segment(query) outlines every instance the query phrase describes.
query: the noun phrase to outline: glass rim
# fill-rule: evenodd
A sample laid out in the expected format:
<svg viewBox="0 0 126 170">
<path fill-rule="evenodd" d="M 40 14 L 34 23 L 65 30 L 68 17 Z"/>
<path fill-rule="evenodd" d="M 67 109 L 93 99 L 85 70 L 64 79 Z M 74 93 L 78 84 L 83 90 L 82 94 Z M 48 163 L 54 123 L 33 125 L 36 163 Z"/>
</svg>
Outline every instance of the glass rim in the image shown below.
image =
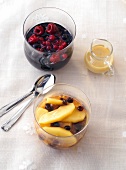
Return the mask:
<svg viewBox="0 0 126 170">
<path fill-rule="evenodd" d="M 82 92 L 85 96 L 88 101 L 90 109 L 90 113 L 87 114 L 89 114 L 88 117 L 88 121 L 86 125 L 78 132 L 77 133 L 70 136 L 56 136 L 49 133 L 44 130 L 39 124 L 35 116 L 35 103 L 40 96 L 42 96 L 42 94 L 39 94 L 36 98 L 34 102 L 33 109 L 34 117 L 35 121 L 41 130 L 42 130 L 49 135 L 54 137 L 57 138 L 61 138 L 62 139 L 63 138 L 64 139 L 76 136 L 85 130 L 89 124 L 90 120 L 91 108 L 91 103 L 89 99 L 85 93 L 80 89 L 76 87 L 69 84 L 63 83 L 57 83 L 55 84 L 50 86 L 45 89 L 45 90 L 49 88 L 54 86 L 61 85 L 62 86 L 63 85 L 71 87 L 76 89 Z"/>
<path fill-rule="evenodd" d="M 94 40 L 93 38 L 90 49 L 91 53 L 93 56 L 94 57 L 98 60 L 101 60 L 106 59 L 112 55 L 113 51 L 113 47 L 111 43 L 107 40 L 105 39 L 95 38 Z M 99 57 L 92 51 L 93 45 L 93 44 L 96 40 L 103 41 L 109 43 L 109 44 L 111 48 L 110 54 L 104 57 Z"/>
<path fill-rule="evenodd" d="M 54 52 L 51 52 L 51 54 L 54 54 L 62 51 L 68 48 L 73 42 L 76 36 L 76 24 L 74 20 L 69 13 L 64 10 L 61 9 L 56 7 L 42 7 L 38 8 L 29 13 L 25 19 L 23 23 L 23 35 L 25 40 L 25 44 L 26 42 L 28 46 L 35 51 L 40 54 L 48 53 L 46 52 L 42 52 L 35 49 L 28 43 L 25 35 L 24 30 L 25 24 L 27 20 L 30 16 L 32 14 L 37 11 L 44 9 L 55 9 L 61 11 L 65 13 L 70 17 L 74 24 L 75 28 L 74 35 L 72 40 L 70 44 L 65 47 L 64 49 L 60 50 L 57 52 L 58 51 Z"/>
</svg>

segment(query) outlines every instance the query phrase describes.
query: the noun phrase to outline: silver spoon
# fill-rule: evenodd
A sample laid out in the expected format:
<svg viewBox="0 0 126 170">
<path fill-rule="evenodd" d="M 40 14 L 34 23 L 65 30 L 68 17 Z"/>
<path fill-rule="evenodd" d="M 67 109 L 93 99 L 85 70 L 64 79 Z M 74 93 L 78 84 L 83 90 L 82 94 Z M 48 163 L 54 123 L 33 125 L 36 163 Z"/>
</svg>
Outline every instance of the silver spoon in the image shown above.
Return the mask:
<svg viewBox="0 0 126 170">
<path fill-rule="evenodd" d="M 20 108 L 8 121 L 4 123 L 1 127 L 4 131 L 6 131 L 10 130 L 11 127 L 17 122 L 24 112 L 30 105 L 39 94 L 43 94 L 47 93 L 50 89 L 51 90 L 49 87 L 48 91 L 46 89 L 45 91 L 43 90 L 50 86 L 54 84 L 56 79 L 54 75 L 52 74 L 47 74 L 49 75 L 45 75 L 45 77 L 42 77 L 37 83 L 35 87 L 35 91 L 31 99 L 28 100 L 25 104 L 25 105 Z"/>
<path fill-rule="evenodd" d="M 7 113 L 20 103 L 28 97 L 34 93 L 36 85 L 40 79 L 41 80 L 43 78 L 45 78 L 47 76 L 47 77 L 51 74 L 47 74 L 47 75 L 45 75 L 38 78 L 34 84 L 32 90 L 26 94 L 19 98 L 4 106 L 0 109 L 0 117 L 1 117 L 5 114 Z"/>
</svg>

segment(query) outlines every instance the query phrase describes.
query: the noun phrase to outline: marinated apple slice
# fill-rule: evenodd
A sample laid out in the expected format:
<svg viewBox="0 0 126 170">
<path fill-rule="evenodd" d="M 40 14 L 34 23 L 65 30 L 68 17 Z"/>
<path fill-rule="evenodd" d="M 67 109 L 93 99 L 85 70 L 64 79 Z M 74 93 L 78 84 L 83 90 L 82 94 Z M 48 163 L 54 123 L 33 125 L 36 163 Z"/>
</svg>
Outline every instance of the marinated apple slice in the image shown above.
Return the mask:
<svg viewBox="0 0 126 170">
<path fill-rule="evenodd" d="M 55 136 L 65 137 L 66 136 L 72 136 L 73 134 L 71 132 L 60 127 L 43 127 L 43 128 L 46 132 Z"/>
<path fill-rule="evenodd" d="M 70 140 L 72 143 L 76 143 L 77 141 L 76 137 L 73 135 L 77 133 L 86 125 L 88 114 L 86 110 L 80 102 L 74 98 L 64 95 L 60 95 L 58 96 L 53 96 L 45 98 L 38 106 L 37 110 L 36 111 L 36 118 L 41 128 L 43 128 L 46 132 L 55 136 L 63 136 L 61 137 L 67 136 L 65 137 L 71 136 L 72 139 Z"/>
<path fill-rule="evenodd" d="M 47 98 L 46 102 L 52 104 L 58 105 L 62 105 L 63 103 L 63 101 L 58 99 L 52 98 Z"/>
<path fill-rule="evenodd" d="M 49 111 L 41 107 L 37 107 L 36 111 L 35 115 L 36 113 L 36 120 L 39 121 L 40 117 L 44 114 L 48 112 Z"/>
<path fill-rule="evenodd" d="M 67 140 L 65 144 L 66 148 L 68 146 L 71 146 L 75 144 L 76 142 L 77 144 L 77 140 L 70 131 L 64 129 L 60 127 L 43 127 L 44 130 L 48 133 L 55 136 L 62 137 L 69 137 L 65 140 Z"/>
<path fill-rule="evenodd" d="M 80 111 L 76 108 L 75 108 L 72 114 L 61 121 L 64 122 L 69 122 L 76 123 L 84 120 L 84 119 L 86 115 L 86 111 L 84 110 Z"/>
<path fill-rule="evenodd" d="M 43 114 L 39 120 L 39 124 L 46 124 L 55 122 L 62 121 L 63 119 L 71 114 L 72 114 L 73 110 L 75 109 L 75 105 L 72 103 L 70 103 L 70 104 L 62 106 L 59 107 L 59 108 L 52 111 L 48 112 L 45 114 Z"/>
</svg>

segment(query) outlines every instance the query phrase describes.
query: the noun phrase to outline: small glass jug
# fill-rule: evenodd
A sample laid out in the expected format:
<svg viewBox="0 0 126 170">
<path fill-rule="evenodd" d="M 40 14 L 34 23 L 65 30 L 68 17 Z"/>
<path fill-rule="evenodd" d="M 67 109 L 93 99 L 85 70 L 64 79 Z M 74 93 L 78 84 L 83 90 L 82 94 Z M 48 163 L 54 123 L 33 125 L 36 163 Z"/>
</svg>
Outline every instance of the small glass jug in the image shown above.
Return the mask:
<svg viewBox="0 0 126 170">
<path fill-rule="evenodd" d="M 112 44 L 108 41 L 104 39 L 93 39 L 93 41 L 92 41 L 90 49 L 86 52 L 84 59 L 86 66 L 89 70 L 95 73 L 98 73 L 107 75 L 111 76 L 114 75 L 113 58 L 113 48 Z"/>
</svg>

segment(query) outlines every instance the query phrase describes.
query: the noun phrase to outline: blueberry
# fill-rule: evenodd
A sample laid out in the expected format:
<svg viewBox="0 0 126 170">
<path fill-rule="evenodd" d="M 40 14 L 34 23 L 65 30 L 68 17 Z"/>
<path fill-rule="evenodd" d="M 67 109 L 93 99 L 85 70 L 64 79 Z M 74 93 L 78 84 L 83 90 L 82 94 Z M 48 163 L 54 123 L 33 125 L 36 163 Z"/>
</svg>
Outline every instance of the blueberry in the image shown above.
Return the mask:
<svg viewBox="0 0 126 170">
<path fill-rule="evenodd" d="M 67 105 L 67 101 L 68 100 L 64 99 L 62 100 L 64 105 Z"/>
<path fill-rule="evenodd" d="M 59 122 L 55 122 L 50 124 L 52 125 L 50 126 L 55 127 L 60 127 L 60 123 Z"/>
<path fill-rule="evenodd" d="M 73 98 L 69 97 L 67 100 L 68 103 L 73 103 Z"/>
<path fill-rule="evenodd" d="M 64 127 L 64 129 L 69 130 L 71 129 L 70 126 L 68 126 L 68 125 Z"/>
<path fill-rule="evenodd" d="M 36 48 L 41 48 L 41 45 L 37 43 L 35 43 L 34 45 L 33 43 L 33 48 L 38 49 Z"/>
<path fill-rule="evenodd" d="M 83 106 L 79 106 L 76 108 L 80 111 L 83 111 L 84 109 L 84 107 Z"/>
<path fill-rule="evenodd" d="M 61 100 L 65 99 L 61 97 L 60 100 Z"/>
<path fill-rule="evenodd" d="M 63 34 L 62 37 L 63 40 L 67 40 L 69 37 L 69 35 L 67 34 Z"/>
<path fill-rule="evenodd" d="M 54 110 L 53 105 L 49 103 L 46 103 L 45 108 L 46 109 L 49 111 L 50 111 Z"/>
</svg>

